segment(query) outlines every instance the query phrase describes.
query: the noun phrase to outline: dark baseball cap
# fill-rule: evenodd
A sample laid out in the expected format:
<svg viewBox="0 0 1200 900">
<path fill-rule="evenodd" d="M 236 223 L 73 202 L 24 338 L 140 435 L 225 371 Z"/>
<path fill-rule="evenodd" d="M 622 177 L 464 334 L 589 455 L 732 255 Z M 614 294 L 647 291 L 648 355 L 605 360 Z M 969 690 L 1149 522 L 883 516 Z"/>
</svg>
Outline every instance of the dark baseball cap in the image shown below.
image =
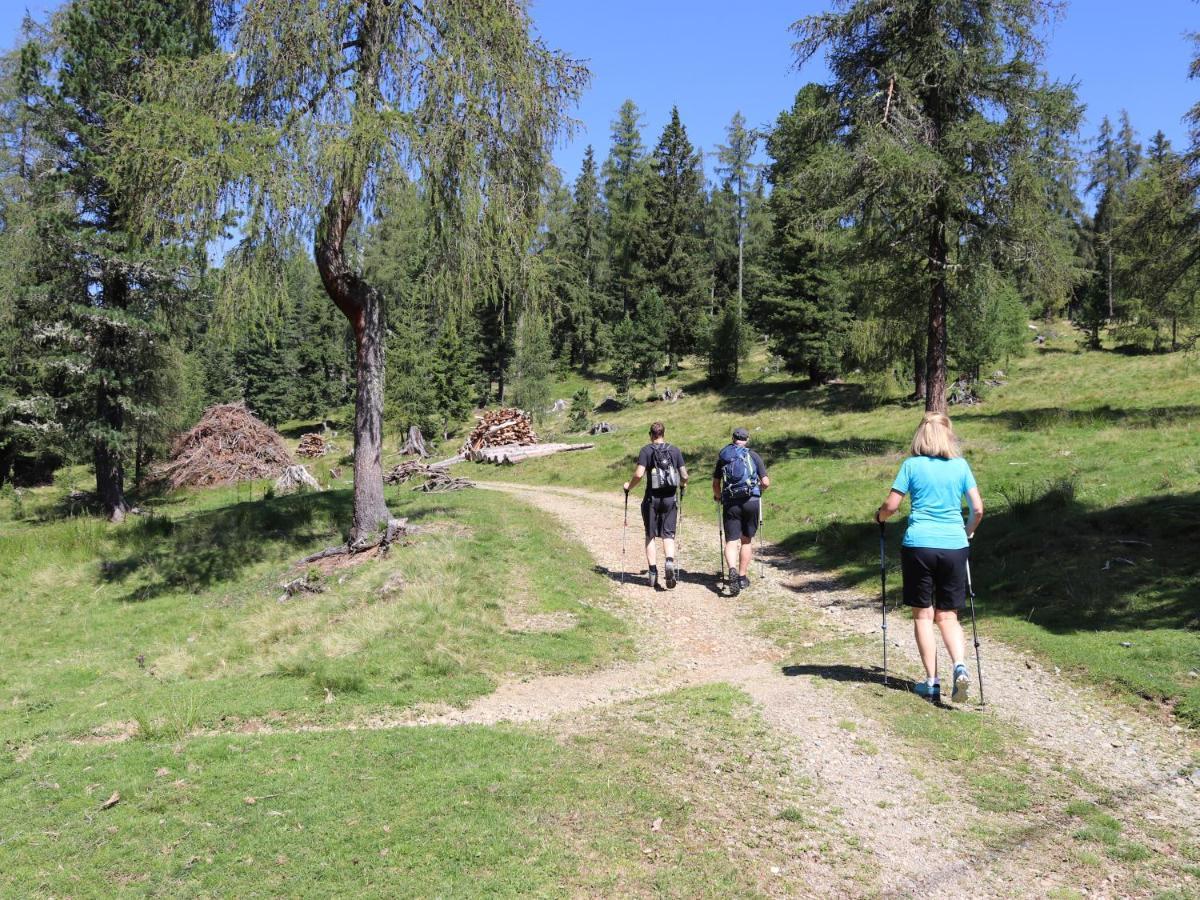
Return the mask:
<svg viewBox="0 0 1200 900">
<path fill-rule="evenodd" d="M 744 427 L 738 427 L 733 430 L 732 437 L 734 441 L 749 441 L 749 431 Z"/>
</svg>

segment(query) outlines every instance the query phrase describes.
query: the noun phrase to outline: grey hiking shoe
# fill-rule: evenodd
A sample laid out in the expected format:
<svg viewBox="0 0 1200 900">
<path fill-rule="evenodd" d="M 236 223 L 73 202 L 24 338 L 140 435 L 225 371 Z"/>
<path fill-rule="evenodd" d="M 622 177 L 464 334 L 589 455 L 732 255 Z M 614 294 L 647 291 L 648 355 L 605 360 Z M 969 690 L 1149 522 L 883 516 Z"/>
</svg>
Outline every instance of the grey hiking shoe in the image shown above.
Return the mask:
<svg viewBox="0 0 1200 900">
<path fill-rule="evenodd" d="M 750 586 L 750 578 L 746 575 L 740 575 L 739 580 L 740 590 L 747 590 Z"/>
<path fill-rule="evenodd" d="M 736 596 L 740 593 L 741 587 L 741 580 L 736 568 L 730 567 L 728 571 L 727 583 L 729 590 L 730 596 Z"/>
<path fill-rule="evenodd" d="M 650 567 L 648 571 L 648 582 L 651 589 L 657 589 L 658 585 L 658 572 L 657 567 Z"/>
<path fill-rule="evenodd" d="M 665 563 L 665 585 L 667 589 L 672 589 L 676 587 L 677 581 L 677 571 L 673 560 L 668 559 Z"/>
<path fill-rule="evenodd" d="M 956 703 L 961 703 L 966 701 L 968 694 L 970 680 L 968 671 L 965 665 L 961 663 L 955 666 L 953 676 L 953 687 L 951 696 L 951 700 Z"/>
</svg>

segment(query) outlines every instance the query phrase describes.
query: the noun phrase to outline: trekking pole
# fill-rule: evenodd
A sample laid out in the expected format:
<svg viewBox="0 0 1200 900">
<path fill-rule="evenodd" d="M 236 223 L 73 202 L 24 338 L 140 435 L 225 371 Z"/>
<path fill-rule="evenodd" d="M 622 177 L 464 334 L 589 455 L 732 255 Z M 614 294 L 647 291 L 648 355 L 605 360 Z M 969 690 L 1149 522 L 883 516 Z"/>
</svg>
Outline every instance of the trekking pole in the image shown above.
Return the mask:
<svg viewBox="0 0 1200 900">
<path fill-rule="evenodd" d="M 624 584 L 627 565 L 626 561 L 627 543 L 628 519 L 628 511 L 629 491 L 627 488 L 624 492 L 624 518 L 622 536 L 622 562 L 621 583 Z"/>
<path fill-rule="evenodd" d="M 882 630 L 883 648 L 883 685 L 888 685 L 888 664 L 887 660 L 888 646 L 887 604 L 886 587 L 885 526 L 883 522 L 879 522 L 879 541 L 880 553 L 881 587 Z"/>
<path fill-rule="evenodd" d="M 682 547 L 681 538 L 683 511 L 683 503 L 686 486 L 681 485 L 679 490 L 678 511 L 676 526 L 675 569 L 678 577 L 678 573 L 682 571 L 680 564 Z"/>
<path fill-rule="evenodd" d="M 715 501 L 718 515 L 719 551 L 718 584 L 725 578 L 726 556 L 726 543 L 723 519 L 723 508 L 719 501 Z"/>
<path fill-rule="evenodd" d="M 762 526 L 765 520 L 765 498 L 760 498 L 759 515 L 758 529 L 757 530 L 759 541 L 758 555 L 759 559 L 759 577 L 760 581 L 764 578 L 763 540 Z"/>
<path fill-rule="evenodd" d="M 973 640 L 975 651 L 980 692 L 980 706 L 985 705 L 979 638 L 977 631 L 974 600 L 975 596 L 972 583 L 969 557 L 966 563 L 966 575 L 972 625 Z"/>
</svg>

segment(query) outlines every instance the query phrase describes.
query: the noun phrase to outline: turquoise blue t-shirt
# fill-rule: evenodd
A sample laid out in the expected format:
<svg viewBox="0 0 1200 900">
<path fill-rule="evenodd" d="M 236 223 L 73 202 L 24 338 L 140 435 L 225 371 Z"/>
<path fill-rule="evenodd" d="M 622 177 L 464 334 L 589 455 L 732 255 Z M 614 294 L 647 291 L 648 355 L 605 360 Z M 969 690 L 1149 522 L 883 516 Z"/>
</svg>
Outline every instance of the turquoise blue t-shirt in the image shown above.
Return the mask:
<svg viewBox="0 0 1200 900">
<path fill-rule="evenodd" d="M 910 457 L 904 461 L 891 489 L 910 496 L 911 510 L 902 546 L 944 549 L 960 549 L 968 546 L 962 513 L 962 497 L 977 484 L 968 464 L 964 458 L 945 459 L 936 457 Z"/>
</svg>

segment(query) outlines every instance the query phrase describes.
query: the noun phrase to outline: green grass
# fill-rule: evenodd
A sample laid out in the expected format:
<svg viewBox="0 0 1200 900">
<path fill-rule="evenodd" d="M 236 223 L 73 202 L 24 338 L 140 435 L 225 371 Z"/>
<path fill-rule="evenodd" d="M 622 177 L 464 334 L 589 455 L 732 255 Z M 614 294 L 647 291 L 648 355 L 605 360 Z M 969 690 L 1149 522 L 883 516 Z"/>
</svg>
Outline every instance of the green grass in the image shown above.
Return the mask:
<svg viewBox="0 0 1200 900">
<path fill-rule="evenodd" d="M 342 540 L 350 505 L 344 490 L 265 500 L 244 488 L 208 491 L 166 498 L 118 529 L 87 517 L 57 517 L 49 491 L 39 511 L 26 502 L 27 518 L 0 525 L 0 572 L 4 585 L 0 630 L 6 663 L 0 670 L 0 728 L 9 746 L 137 722 L 143 738 L 177 738 L 197 728 L 226 727 L 240 720 L 338 720 L 425 703 L 461 704 L 492 690 L 501 676 L 586 669 L 630 653 L 622 621 L 594 605 L 612 590 L 606 578 L 592 571 L 585 549 L 562 536 L 550 518 L 507 497 L 476 490 L 438 496 L 392 491 L 391 507 L 424 530 L 380 559 L 320 575 L 324 591 L 282 599 L 281 582 L 304 574 L 293 566 L 302 555 Z M 519 630 L 521 615 L 565 613 L 562 631 Z"/>
<path fill-rule="evenodd" d="M 1053 664 L 1130 696 L 1168 705 L 1184 721 L 1200 725 L 1200 663 L 1200 470 L 1200 365 L 1193 355 L 1128 356 L 1111 352 L 1079 352 L 1065 325 L 1059 338 L 1006 366 L 1008 383 L 988 389 L 982 406 L 950 410 L 989 509 L 972 554 L 982 635 L 1002 637 L 1035 652 Z M 708 484 L 715 456 L 735 425 L 746 425 L 772 473 L 764 534 L 800 558 L 838 571 L 868 592 L 877 590 L 877 531 L 870 514 L 886 494 L 922 411 L 920 407 L 856 381 L 814 388 L 780 374 L 759 375 L 762 359 L 754 357 L 745 383 L 725 392 L 710 391 L 693 368 L 659 381 L 686 386 L 687 396 L 676 404 L 642 402 L 605 418 L 617 425 L 617 433 L 597 436 L 595 450 L 535 460 L 495 472 L 495 477 L 618 491 L 654 418 L 666 421 L 669 439 L 685 452 L 695 484 L 686 504 L 694 523 L 709 521 Z M 903 524 L 888 528 L 893 587 L 899 588 L 898 551 Z M 593 397 L 604 397 L 604 383 L 595 383 Z M 559 418 L 542 427 L 550 437 Z"/>
<path fill-rule="evenodd" d="M 717 827 L 723 810 L 694 796 L 688 801 L 662 783 L 663 766 L 684 781 L 698 781 L 711 758 L 737 758 L 740 741 L 763 729 L 744 694 L 714 685 L 654 700 L 655 729 L 645 735 L 604 720 L 565 745 L 545 735 L 510 727 L 464 727 L 193 738 L 182 744 L 135 742 L 105 747 L 56 746 L 39 750 L 26 761 L 0 760 L 0 800 L 7 812 L 0 833 L 6 863 L 0 871 L 0 895 L 101 897 L 125 892 L 157 896 L 537 896 L 584 895 L 757 896 L 751 865 L 728 854 Z M 116 806 L 100 809 L 114 791 L 121 795 Z M 768 828 L 773 821 L 764 808 L 755 813 Z"/>
</svg>

